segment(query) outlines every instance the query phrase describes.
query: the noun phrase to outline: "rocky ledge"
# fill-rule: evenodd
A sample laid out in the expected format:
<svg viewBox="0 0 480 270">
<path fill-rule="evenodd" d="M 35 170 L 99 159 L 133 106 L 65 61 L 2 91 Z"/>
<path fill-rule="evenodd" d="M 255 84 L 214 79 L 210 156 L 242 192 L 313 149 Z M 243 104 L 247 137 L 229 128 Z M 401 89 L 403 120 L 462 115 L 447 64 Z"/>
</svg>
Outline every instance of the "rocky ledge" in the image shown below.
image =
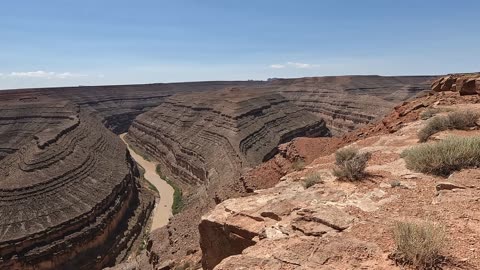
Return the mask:
<svg viewBox="0 0 480 270">
<path fill-rule="evenodd" d="M 101 123 L 76 105 L 64 100 L 52 99 L 48 97 L 23 95 L 20 97 L 4 94 L 0 106 L 0 136 L 3 153 L 0 165 L 0 269 L 99 269 L 124 259 L 142 234 L 144 228 L 154 204 L 154 198 L 138 184 L 139 172 L 123 144 L 116 135 L 107 130 Z"/>
</svg>

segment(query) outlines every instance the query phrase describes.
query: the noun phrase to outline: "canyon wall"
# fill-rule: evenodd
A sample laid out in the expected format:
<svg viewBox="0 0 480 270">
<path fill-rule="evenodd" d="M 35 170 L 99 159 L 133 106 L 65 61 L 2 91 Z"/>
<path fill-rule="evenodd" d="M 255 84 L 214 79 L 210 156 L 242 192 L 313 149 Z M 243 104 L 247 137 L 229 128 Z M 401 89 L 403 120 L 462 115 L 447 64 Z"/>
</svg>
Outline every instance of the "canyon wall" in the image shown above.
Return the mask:
<svg viewBox="0 0 480 270">
<path fill-rule="evenodd" d="M 0 92 L 3 96 L 7 95 L 26 96 L 34 96 L 39 95 L 69 100 L 86 110 L 100 118 L 104 125 L 117 134 L 127 132 L 129 126 L 136 116 L 149 110 L 157 106 L 163 102 L 165 98 L 177 93 L 194 92 L 200 92 L 208 90 L 222 89 L 226 87 L 237 86 L 254 86 L 264 84 L 264 82 L 258 81 L 207 81 L 205 82 L 165 83 L 137 85 L 86 86 L 32 89 L 10 90 L 4 90 Z"/>
<path fill-rule="evenodd" d="M 0 132 L 2 155 L 0 162 L 0 269 L 98 269 L 122 261 L 142 233 L 154 204 L 154 197 L 141 187 L 138 182 L 139 172 L 123 144 L 116 135 L 107 130 L 98 119 L 92 117 L 80 107 L 68 101 L 35 95 L 29 96 L 24 94 L 20 97 L 3 92 L 0 104 Z"/>
<path fill-rule="evenodd" d="M 420 92 L 430 89 L 430 81 L 435 77 L 427 76 L 399 76 L 395 77 L 373 76 L 334 76 L 330 77 L 319 77 L 292 79 L 278 79 L 271 82 L 272 87 L 276 88 L 280 93 L 300 107 L 315 114 L 326 121 L 327 125 L 334 135 L 340 135 L 373 121 L 385 115 L 398 103 L 413 97 Z"/>
<path fill-rule="evenodd" d="M 277 145 L 300 135 L 313 136 L 330 136 L 322 120 L 294 105 L 279 94 L 261 89 L 231 88 L 224 90 L 198 94 L 198 93 L 177 95 L 168 99 L 160 106 L 136 118 L 129 130 L 128 136 L 135 145 L 160 161 L 164 170 L 186 187 L 206 184 L 210 185 L 226 179 L 232 179 L 236 177 L 241 168 L 255 165 L 271 157 Z"/>
<path fill-rule="evenodd" d="M 244 188 L 239 180 L 242 171 L 272 157 L 278 144 L 288 141 L 297 136 L 331 136 L 323 120 L 294 105 L 279 94 L 263 88 L 250 89 L 242 88 L 230 88 L 225 90 L 177 95 L 169 98 L 161 105 L 137 117 L 129 129 L 128 140 L 137 148 L 159 161 L 162 171 L 184 190 L 186 205 L 181 213 L 175 216 L 167 227 L 154 232 L 152 238 L 156 239 L 152 244 L 153 253 L 163 262 L 182 254 L 198 252 L 198 234 L 197 225 L 202 214 L 224 199 L 245 193 Z"/>
</svg>

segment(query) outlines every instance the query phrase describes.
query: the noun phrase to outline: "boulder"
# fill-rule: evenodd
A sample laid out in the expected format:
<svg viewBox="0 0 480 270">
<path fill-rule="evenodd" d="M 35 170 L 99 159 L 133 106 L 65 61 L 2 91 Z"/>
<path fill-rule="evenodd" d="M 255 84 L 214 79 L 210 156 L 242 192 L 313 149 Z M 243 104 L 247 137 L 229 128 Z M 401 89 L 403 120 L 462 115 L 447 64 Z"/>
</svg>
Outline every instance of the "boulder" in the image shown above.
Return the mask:
<svg viewBox="0 0 480 270">
<path fill-rule="evenodd" d="M 472 77 L 463 79 L 463 84 L 459 91 L 460 93 L 460 95 L 471 95 L 478 94 L 476 90 L 477 89 L 476 85 L 476 81 L 475 78 L 470 78 Z"/>
<path fill-rule="evenodd" d="M 441 89 L 439 90 L 444 91 L 451 91 L 452 89 L 453 84 L 455 83 L 456 79 L 451 76 L 446 76 L 442 82 Z"/>
</svg>

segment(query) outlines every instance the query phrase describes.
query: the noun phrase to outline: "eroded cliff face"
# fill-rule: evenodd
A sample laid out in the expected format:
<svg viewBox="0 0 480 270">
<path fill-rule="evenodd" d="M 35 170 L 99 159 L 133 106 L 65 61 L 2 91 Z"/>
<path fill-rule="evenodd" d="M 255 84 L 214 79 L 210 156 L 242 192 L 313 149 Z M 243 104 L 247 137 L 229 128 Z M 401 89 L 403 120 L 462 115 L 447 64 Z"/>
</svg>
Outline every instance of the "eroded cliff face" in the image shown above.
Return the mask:
<svg viewBox="0 0 480 270">
<path fill-rule="evenodd" d="M 82 268 L 97 269 L 122 261 L 142 233 L 154 203 L 154 198 L 138 184 L 139 172 L 123 144 L 116 135 L 107 130 L 98 119 L 93 118 L 79 107 L 67 101 L 48 97 L 23 95 L 19 98 L 15 96 L 4 94 L 0 106 L 0 134 L 2 149 L 6 149 L 0 162 L 0 269 L 78 269 Z"/>
<path fill-rule="evenodd" d="M 260 89 L 251 90 L 235 88 L 226 90 L 209 92 L 204 94 L 187 94 L 174 96 L 165 101 L 162 105 L 138 117 L 130 128 L 128 136 L 136 145 L 161 162 L 163 170 L 171 176 L 179 180 L 185 187 L 189 186 L 218 184 L 229 179 L 234 179 L 242 167 L 248 167 L 259 163 L 271 157 L 277 145 L 300 135 L 315 136 L 330 136 L 329 132 L 322 120 L 297 107 L 278 94 Z"/>
<path fill-rule="evenodd" d="M 276 146 L 297 136 L 330 136 L 329 131 L 322 120 L 289 102 L 281 95 L 262 88 L 252 89 L 233 88 L 224 90 L 198 94 L 179 95 L 169 98 L 160 106 L 136 118 L 129 130 L 128 138 L 134 145 L 159 161 L 163 172 L 183 188 L 187 200 L 185 209 L 173 218 L 168 226 L 154 233 L 153 250 L 158 254 L 160 263 L 188 253 L 198 252 L 198 232 L 197 227 L 200 215 L 222 200 L 244 193 L 244 188 L 238 180 L 243 169 L 256 165 L 269 158 L 275 153 Z"/>
<path fill-rule="evenodd" d="M 97 116 L 105 126 L 117 134 L 125 133 L 136 116 L 145 112 L 159 105 L 168 97 L 177 93 L 200 92 L 208 90 L 222 89 L 226 87 L 239 86 L 255 86 L 265 83 L 258 81 L 208 81 L 204 82 L 165 83 L 138 85 L 87 86 L 33 89 L 11 90 L 6 90 L 2 91 L 2 96 L 8 95 L 15 95 L 20 97 L 40 95 L 58 99 L 68 100 L 78 105 L 83 109 Z"/>
<path fill-rule="evenodd" d="M 430 81 L 435 77 L 427 76 L 401 76 L 395 77 L 373 76 L 333 76 L 331 77 L 319 77 L 292 79 L 282 79 L 271 82 L 272 86 L 276 88 L 288 99 L 292 101 L 298 106 L 306 110 L 315 114 L 326 121 L 327 125 L 334 135 L 340 135 L 369 123 L 380 118 L 386 114 L 396 105 L 400 102 L 413 97 L 420 92 L 426 90 L 430 90 Z"/>
</svg>

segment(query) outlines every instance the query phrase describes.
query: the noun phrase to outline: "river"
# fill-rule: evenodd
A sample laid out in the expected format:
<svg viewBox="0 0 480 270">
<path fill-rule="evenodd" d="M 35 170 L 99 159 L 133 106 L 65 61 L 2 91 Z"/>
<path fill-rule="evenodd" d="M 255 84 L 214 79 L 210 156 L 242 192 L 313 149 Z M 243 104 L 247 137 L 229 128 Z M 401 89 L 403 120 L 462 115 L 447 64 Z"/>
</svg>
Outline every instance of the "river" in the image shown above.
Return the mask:
<svg viewBox="0 0 480 270">
<path fill-rule="evenodd" d="M 151 229 L 150 230 L 152 231 L 163 226 L 167 225 L 169 220 L 172 215 L 172 209 L 174 189 L 164 180 L 158 175 L 156 171 L 157 163 L 147 160 L 133 151 L 124 138 L 126 134 L 125 132 L 119 136 L 122 140 L 128 147 L 131 155 L 138 165 L 142 167 L 145 171 L 144 178 L 154 186 L 155 186 L 159 193 L 160 199 L 157 200 L 153 214 Z"/>
</svg>

